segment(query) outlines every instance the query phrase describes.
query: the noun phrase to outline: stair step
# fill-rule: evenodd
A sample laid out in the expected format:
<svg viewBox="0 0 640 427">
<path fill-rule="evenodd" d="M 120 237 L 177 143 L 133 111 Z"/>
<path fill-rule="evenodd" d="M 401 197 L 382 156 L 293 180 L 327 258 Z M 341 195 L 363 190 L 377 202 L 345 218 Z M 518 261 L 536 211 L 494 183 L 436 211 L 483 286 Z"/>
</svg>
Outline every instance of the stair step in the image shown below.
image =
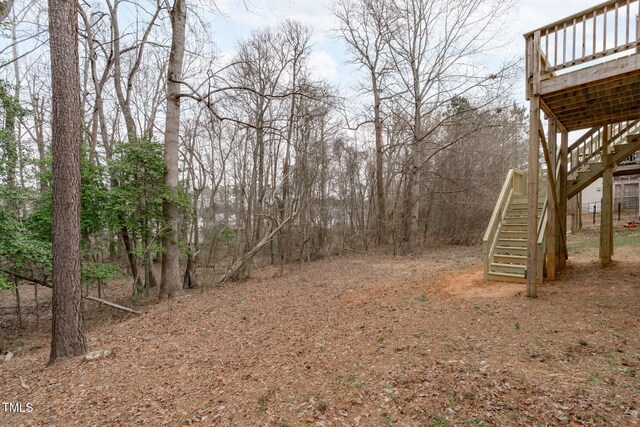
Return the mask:
<svg viewBox="0 0 640 427">
<path fill-rule="evenodd" d="M 510 204 L 510 206 L 520 206 L 524 207 L 524 206 L 528 207 L 529 203 L 528 199 L 527 199 L 520 200 L 512 200 Z M 541 207 L 544 204 L 546 197 L 543 199 L 539 199 L 538 203 Z"/>
<path fill-rule="evenodd" d="M 508 211 L 508 214 L 518 214 L 522 215 L 523 214 L 527 214 L 528 210 L 528 206 L 518 207 L 511 206 Z M 542 210 L 544 206 L 539 204 L 538 208 L 538 212 Z"/>
<path fill-rule="evenodd" d="M 502 246 L 501 246 L 497 246 L 495 250 L 495 255 L 507 255 L 526 256 L 527 254 L 527 248 L 525 247 Z"/>
<path fill-rule="evenodd" d="M 515 283 L 526 283 L 526 278 L 523 276 L 514 274 L 494 272 L 489 272 L 488 277 L 489 280 L 497 281 L 501 281 Z"/>
<path fill-rule="evenodd" d="M 629 150 L 637 147 L 639 143 L 635 142 L 637 143 L 629 143 L 617 144 L 613 146 L 613 154 L 615 154 Z"/>
<path fill-rule="evenodd" d="M 526 219 L 528 216 L 528 211 L 510 211 L 505 219 Z M 542 209 L 538 209 L 538 217 L 542 214 Z"/>
<path fill-rule="evenodd" d="M 516 195 L 512 197 L 512 200 L 528 200 L 528 195 Z M 539 200 L 544 200 L 545 196 L 544 196 L 541 194 L 538 195 Z"/>
<path fill-rule="evenodd" d="M 508 255 L 494 254 L 493 260 L 495 263 L 506 264 L 526 265 L 527 261 L 527 255 Z"/>
<path fill-rule="evenodd" d="M 522 216 L 512 217 L 509 216 L 505 218 L 504 225 L 507 227 L 519 226 L 523 226 L 524 225 L 526 230 L 527 221 L 527 217 L 526 216 Z"/>
<path fill-rule="evenodd" d="M 518 239 L 527 238 L 527 233 L 526 229 L 524 230 L 517 230 L 513 231 L 502 229 L 499 235 L 499 239 L 510 239 L 514 238 Z"/>
<path fill-rule="evenodd" d="M 634 152 L 638 150 L 639 145 L 637 141 L 636 143 L 628 143 L 615 145 L 613 155 L 616 161 L 617 162 L 622 161 Z"/>
<path fill-rule="evenodd" d="M 525 214 L 528 210 L 528 205 L 516 206 L 511 205 L 509 208 L 508 212 L 512 212 L 519 213 L 524 212 Z M 539 204 L 538 206 L 538 210 L 542 210 L 544 208 L 544 204 Z"/>
<path fill-rule="evenodd" d="M 527 228 L 527 224 L 526 221 L 524 221 L 520 223 L 513 223 L 505 222 L 502 229 L 505 231 L 513 231 L 511 232 L 518 231 L 522 231 L 526 232 Z"/>
<path fill-rule="evenodd" d="M 500 246 L 521 247 L 526 247 L 527 245 L 527 239 L 525 238 L 500 238 L 499 236 L 498 241 L 498 245 Z"/>
<path fill-rule="evenodd" d="M 522 275 L 523 278 L 525 273 L 524 273 L 526 269 L 526 265 L 509 264 L 495 263 L 490 263 L 490 272 L 496 272 L 512 274 Z"/>
</svg>

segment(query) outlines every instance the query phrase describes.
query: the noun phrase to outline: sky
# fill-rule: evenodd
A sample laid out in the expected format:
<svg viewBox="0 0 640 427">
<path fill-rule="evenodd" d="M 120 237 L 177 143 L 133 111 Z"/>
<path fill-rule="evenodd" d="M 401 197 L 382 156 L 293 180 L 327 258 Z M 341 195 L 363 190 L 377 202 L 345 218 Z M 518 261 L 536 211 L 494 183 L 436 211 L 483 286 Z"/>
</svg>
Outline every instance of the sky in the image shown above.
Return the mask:
<svg viewBox="0 0 640 427">
<path fill-rule="evenodd" d="M 252 30 L 275 24 L 284 17 L 298 20 L 310 26 L 313 30 L 313 52 L 310 58 L 310 66 L 316 75 L 341 88 L 347 88 L 353 84 L 353 69 L 347 62 L 344 46 L 332 36 L 332 31 L 337 25 L 329 10 L 332 0 L 220 0 L 215 3 L 222 13 L 212 22 L 217 45 L 223 53 L 232 54 L 236 41 L 247 37 Z M 602 0 L 521 0 L 516 3 L 509 16 L 510 28 L 503 29 L 509 46 L 501 50 L 507 58 L 515 56 L 522 56 L 524 52 L 524 39 L 522 35 L 527 32 L 600 3 Z M 524 90 L 524 85 L 516 87 L 516 91 Z M 516 99 L 520 95 L 513 93 Z"/>
</svg>

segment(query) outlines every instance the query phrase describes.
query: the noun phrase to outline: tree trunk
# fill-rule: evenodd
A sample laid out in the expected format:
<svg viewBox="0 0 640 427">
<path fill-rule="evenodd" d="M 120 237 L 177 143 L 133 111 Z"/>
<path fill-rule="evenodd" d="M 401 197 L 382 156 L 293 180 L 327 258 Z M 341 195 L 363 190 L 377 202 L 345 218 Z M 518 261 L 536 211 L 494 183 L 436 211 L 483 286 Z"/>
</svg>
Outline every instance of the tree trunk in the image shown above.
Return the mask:
<svg viewBox="0 0 640 427">
<path fill-rule="evenodd" d="M 376 167 L 375 172 L 376 188 L 377 210 L 377 244 L 386 243 L 387 230 L 386 229 L 386 212 L 383 173 L 383 156 L 382 133 L 382 122 L 380 112 L 380 107 L 381 103 L 379 90 L 375 74 L 372 73 L 372 85 L 374 100 L 374 120 L 375 134 L 376 156 Z"/>
<path fill-rule="evenodd" d="M 421 166 L 422 160 L 420 142 L 418 135 L 420 131 L 420 121 L 417 117 L 420 109 L 416 108 L 416 117 L 414 120 L 414 126 L 413 130 L 414 134 L 413 140 L 411 164 L 409 168 L 410 180 L 409 178 L 410 186 L 408 189 L 408 196 L 409 198 L 407 206 L 409 208 L 408 213 L 408 247 L 409 253 L 416 253 L 418 248 L 418 227 L 420 206 L 419 202 L 421 178 Z"/>
<path fill-rule="evenodd" d="M 183 289 L 192 289 L 197 287 L 197 279 L 196 279 L 193 255 L 190 252 L 188 255 L 186 269 L 183 278 Z"/>
<path fill-rule="evenodd" d="M 423 141 L 422 118 L 422 90 L 420 86 L 420 72 L 419 67 L 413 59 L 411 62 L 413 81 L 414 112 L 413 116 L 413 145 L 411 173 L 412 177 L 411 185 L 410 200 L 411 207 L 408 245 L 410 253 L 416 253 L 418 249 L 418 233 L 420 206 L 421 173 L 422 163 L 422 145 Z"/>
<path fill-rule="evenodd" d="M 53 156 L 52 171 L 52 249 L 53 254 L 52 341 L 49 365 L 70 357 L 84 354 L 87 349 L 83 328 L 82 306 L 80 233 L 80 152 L 82 116 L 80 109 L 80 85 L 77 29 L 78 21 L 76 0 L 49 0 L 49 23 L 52 87 L 52 152 Z"/>
<path fill-rule="evenodd" d="M 126 252 L 132 277 L 134 278 L 133 288 L 135 294 L 141 286 L 141 280 L 138 269 L 137 257 L 134 252 L 134 246 L 127 227 L 123 226 L 121 229 L 121 234 L 123 242 L 124 247 Z M 124 219 L 120 218 L 121 222 Z"/>
<path fill-rule="evenodd" d="M 185 47 L 186 0 L 176 0 L 171 11 L 172 39 L 168 68 L 167 91 L 167 105 L 165 131 L 164 159 L 166 164 L 164 182 L 168 192 L 175 197 L 178 190 L 179 170 L 178 166 L 179 158 L 180 93 L 180 84 Z M 173 298 L 180 288 L 179 253 L 178 241 L 179 237 L 179 214 L 175 200 L 165 199 L 163 203 L 163 207 L 167 228 L 163 235 L 162 241 L 165 251 L 162 257 L 162 275 L 160 287 L 160 298 L 168 297 Z"/>
</svg>

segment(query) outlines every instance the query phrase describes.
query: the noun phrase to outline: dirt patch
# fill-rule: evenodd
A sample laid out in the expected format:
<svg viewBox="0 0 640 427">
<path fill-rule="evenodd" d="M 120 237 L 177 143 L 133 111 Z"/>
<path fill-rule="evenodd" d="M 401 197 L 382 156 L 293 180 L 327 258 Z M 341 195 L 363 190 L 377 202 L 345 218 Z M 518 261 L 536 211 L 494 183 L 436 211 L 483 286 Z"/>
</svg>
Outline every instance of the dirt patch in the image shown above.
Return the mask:
<svg viewBox="0 0 640 427">
<path fill-rule="evenodd" d="M 151 425 L 291 426 L 466 425 L 639 425 L 640 308 L 640 254 L 633 248 L 616 252 L 617 267 L 602 269 L 589 249 L 574 259 L 560 281 L 542 287 L 537 301 L 523 297 L 524 285 L 482 283 L 478 249 L 449 248 L 415 258 L 364 256 L 326 260 L 288 269 L 282 278 L 270 270 L 251 280 L 187 294 L 172 303 L 147 306 L 140 318 L 116 317 L 107 322 L 88 315 L 88 336 L 91 349 L 113 350 L 110 356 L 86 363 L 76 359 L 47 369 L 48 340 L 46 334 L 30 336 L 8 364 L 0 365 L 2 401 L 32 403 L 34 411 L 27 414 L 2 414 L 0 426 L 34 425 L 45 426 L 93 425 L 108 426 Z"/>
<path fill-rule="evenodd" d="M 499 298 L 512 297 L 521 294 L 523 290 L 523 285 L 515 283 L 487 281 L 483 279 L 483 267 L 478 265 L 459 271 L 453 271 L 449 273 L 441 275 L 439 284 L 441 286 L 439 290 L 445 295 L 450 295 L 454 297 L 474 299 L 475 298 Z"/>
</svg>

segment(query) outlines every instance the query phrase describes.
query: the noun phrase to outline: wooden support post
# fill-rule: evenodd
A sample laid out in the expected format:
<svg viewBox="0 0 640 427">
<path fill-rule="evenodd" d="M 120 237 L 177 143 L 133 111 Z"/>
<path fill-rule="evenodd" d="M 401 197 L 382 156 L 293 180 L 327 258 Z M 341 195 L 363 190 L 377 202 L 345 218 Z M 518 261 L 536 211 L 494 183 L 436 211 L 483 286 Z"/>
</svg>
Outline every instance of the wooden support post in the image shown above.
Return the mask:
<svg viewBox="0 0 640 427">
<path fill-rule="evenodd" d="M 538 187 L 539 165 L 539 134 L 540 112 L 540 33 L 538 30 L 534 35 L 534 39 L 529 58 L 531 68 L 530 105 L 529 155 L 528 168 L 528 210 L 527 233 L 527 296 L 531 298 L 537 298 L 537 280 L 538 274 L 542 274 L 538 267 L 538 253 L 537 249 L 538 231 Z"/>
<path fill-rule="evenodd" d="M 541 246 L 537 246 L 537 271 L 536 284 L 539 285 L 543 284 L 545 269 L 545 248 Z"/>
<path fill-rule="evenodd" d="M 582 227 L 582 193 L 578 192 L 572 199 L 573 211 L 573 215 L 571 225 L 571 234 L 574 235 L 580 231 Z M 572 155 L 570 159 L 571 164 L 570 165 L 573 170 L 577 165 L 577 156 Z"/>
<path fill-rule="evenodd" d="M 568 178 L 567 174 L 568 170 L 568 132 L 564 131 L 561 135 L 560 162 L 560 175 L 558 181 L 558 193 L 560 206 L 560 210 L 558 213 L 558 219 L 561 223 L 560 230 L 566 230 L 567 214 L 567 188 Z M 560 255 L 558 267 L 562 271 L 566 266 L 567 257 L 561 255 L 568 252 L 566 245 L 566 238 L 564 239 L 558 239 L 560 246 L 558 253 Z"/>
<path fill-rule="evenodd" d="M 602 163 L 604 167 L 602 190 L 602 205 L 599 254 L 602 265 L 607 265 L 611 262 L 613 238 L 613 172 L 611 155 L 609 152 L 609 126 L 605 125 L 603 130 L 602 159 Z"/>
<path fill-rule="evenodd" d="M 551 190 L 551 199 L 548 199 L 548 205 L 553 204 L 556 211 L 559 211 L 558 195 L 556 191 L 556 177 L 552 174 L 547 176 L 551 184 L 549 187 Z M 551 158 L 545 136 L 542 130 L 542 124 L 540 121 L 539 130 L 539 134 L 541 145 L 542 147 L 546 165 L 550 169 L 551 162 Z M 561 224 L 561 232 L 557 234 L 564 242 L 566 248 L 566 234 L 564 229 Z M 563 256 L 568 257 L 566 251 Z"/>
<path fill-rule="evenodd" d="M 528 248 L 527 261 L 527 296 L 533 298 L 537 298 L 537 280 L 538 274 L 542 275 L 542 271 L 539 271 L 537 242 L 538 240 L 538 188 L 539 166 L 539 138 L 538 134 L 540 111 L 540 99 L 539 95 L 533 95 L 530 100 L 530 123 L 529 146 L 528 179 L 528 209 L 527 244 Z"/>
<path fill-rule="evenodd" d="M 574 215 L 573 219 L 571 233 L 575 234 L 582 230 L 582 193 L 580 192 L 573 198 L 574 210 Z"/>
<path fill-rule="evenodd" d="M 546 242 L 546 247 L 547 253 L 546 257 L 547 279 L 550 281 L 556 281 L 557 250 L 558 248 L 557 242 L 559 241 L 557 218 L 558 217 L 555 203 L 548 203 L 547 227 L 548 235 Z M 555 117 L 549 117 L 548 124 L 548 139 L 549 161 L 547 173 L 548 174 L 547 185 L 547 194 L 550 195 L 557 189 L 550 187 L 558 181 L 552 179 L 551 174 L 555 177 L 556 165 L 556 155 L 557 125 Z"/>
</svg>

